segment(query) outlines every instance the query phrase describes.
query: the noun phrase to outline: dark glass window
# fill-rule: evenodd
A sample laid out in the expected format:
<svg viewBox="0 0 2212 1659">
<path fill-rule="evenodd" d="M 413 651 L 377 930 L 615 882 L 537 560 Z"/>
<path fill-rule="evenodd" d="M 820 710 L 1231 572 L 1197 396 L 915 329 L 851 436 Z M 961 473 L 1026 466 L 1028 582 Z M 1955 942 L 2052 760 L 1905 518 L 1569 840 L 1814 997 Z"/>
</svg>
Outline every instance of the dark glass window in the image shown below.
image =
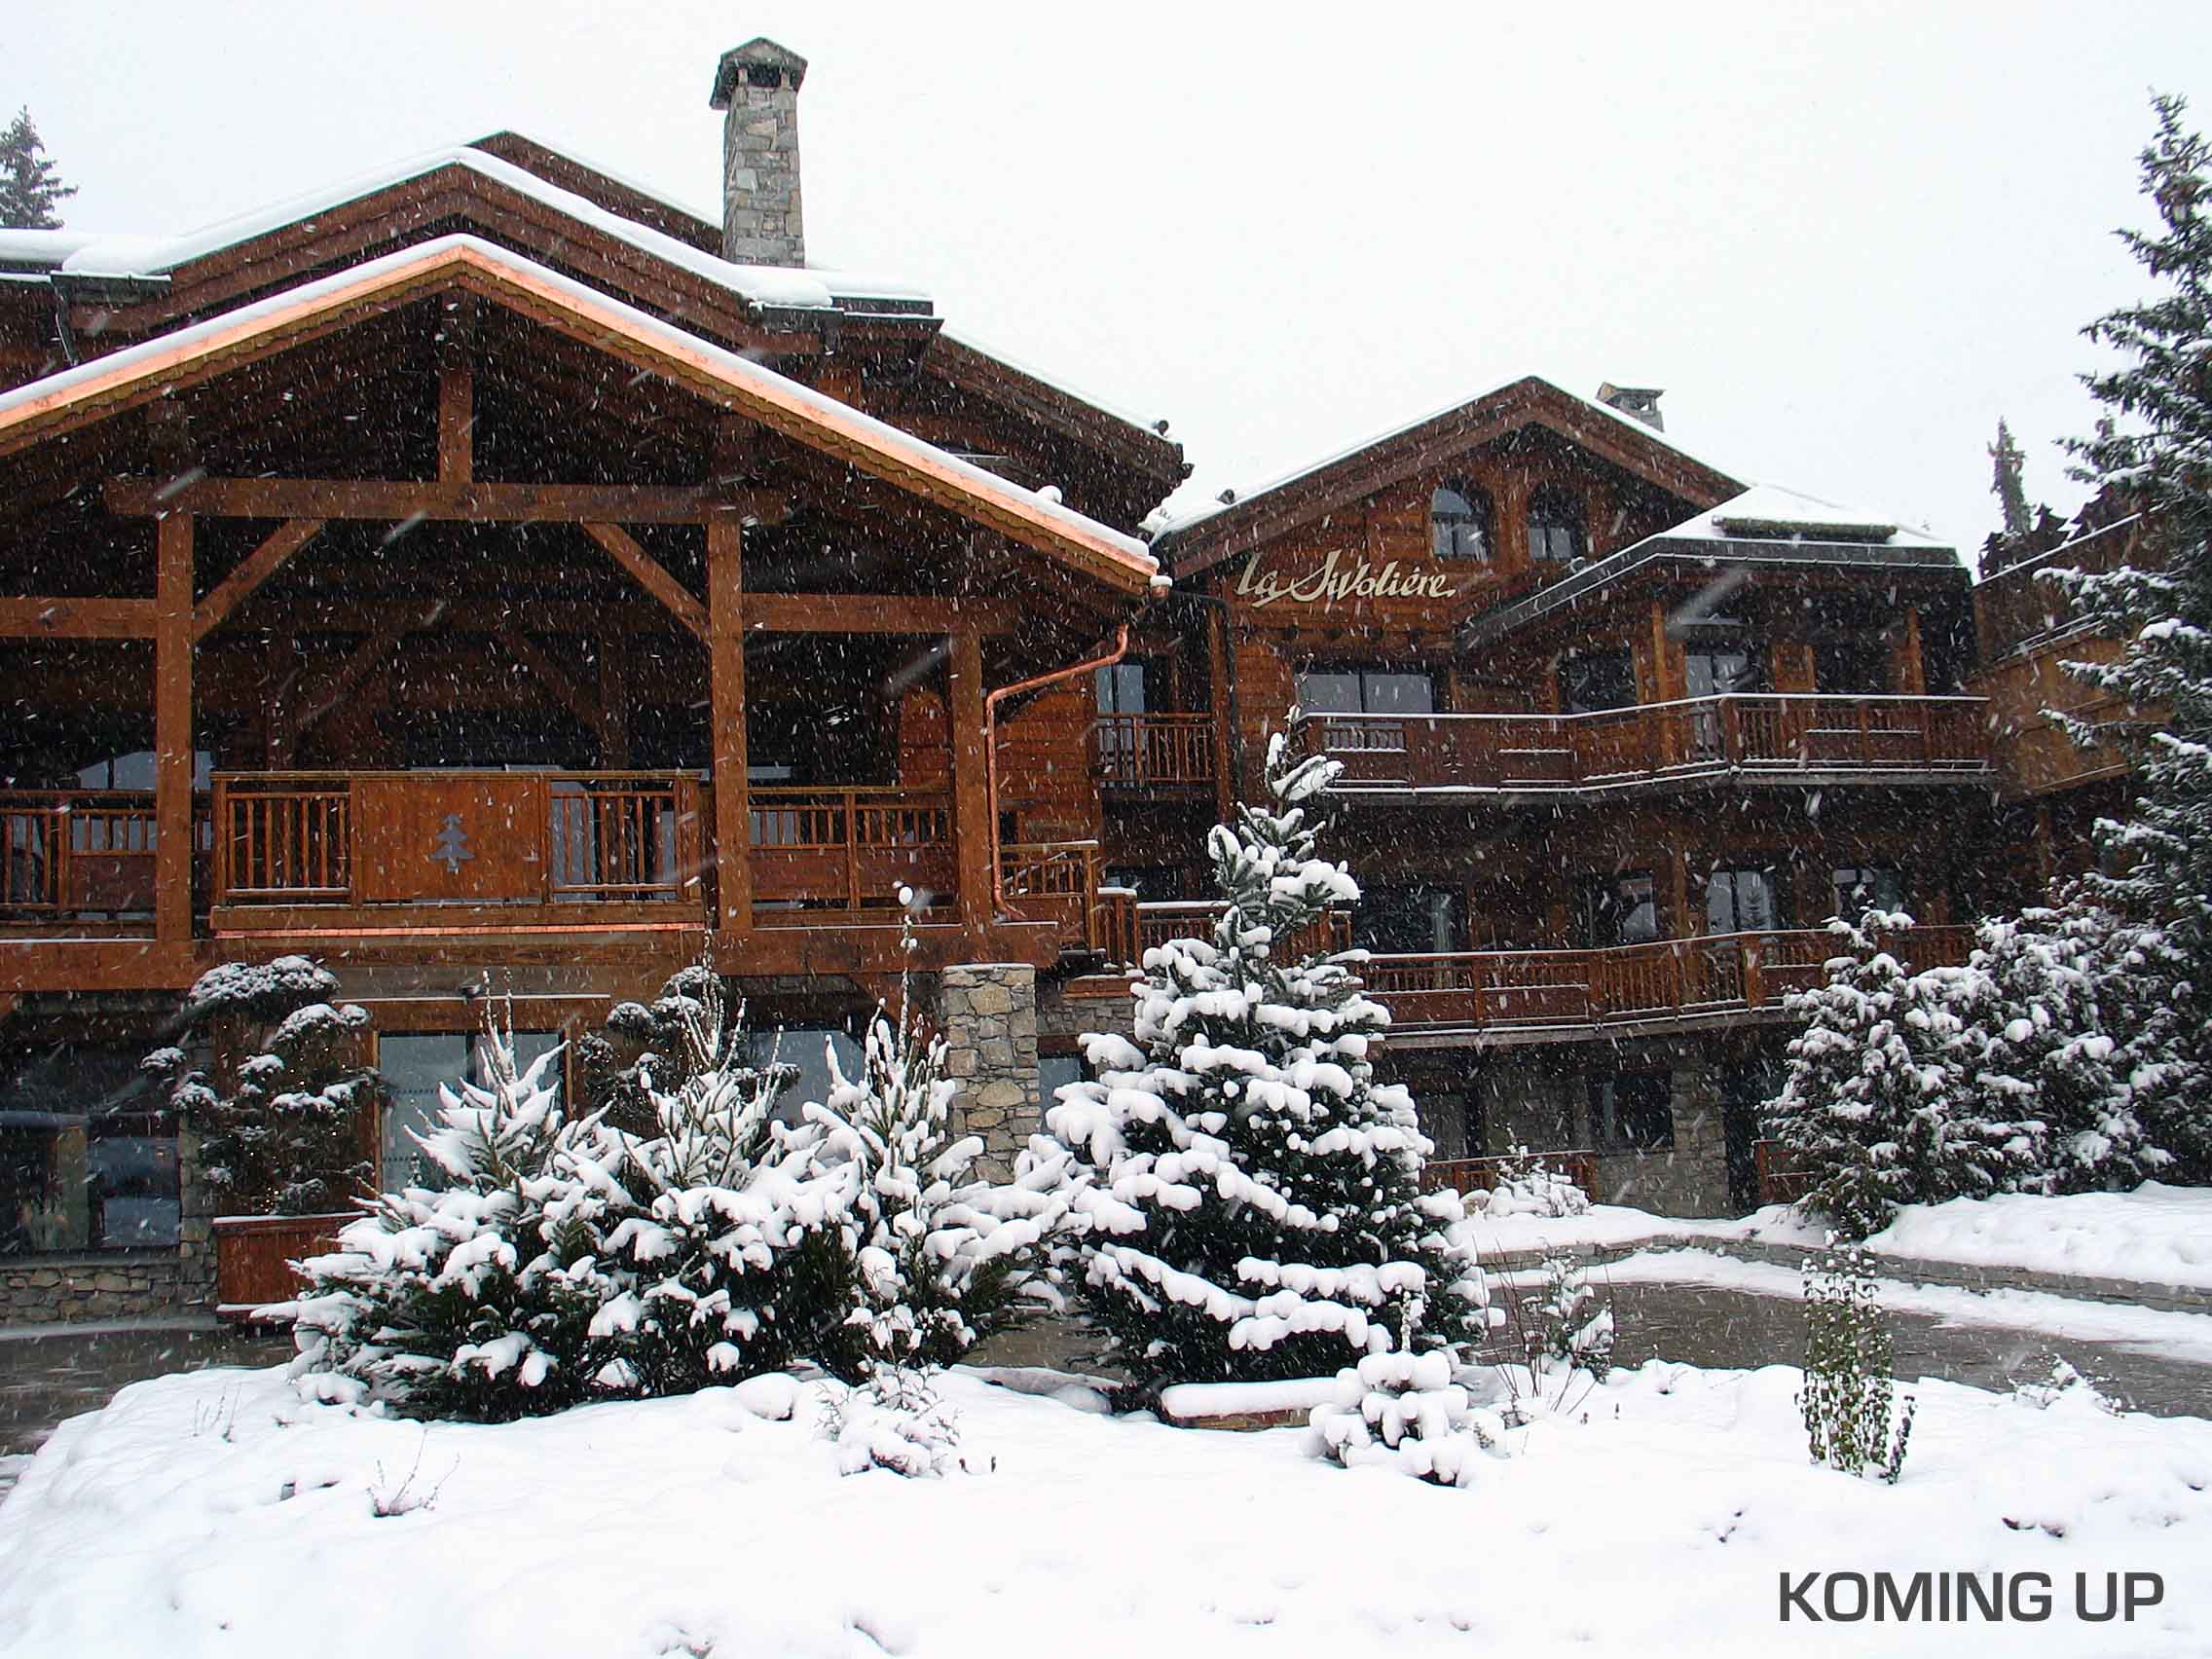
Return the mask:
<svg viewBox="0 0 2212 1659">
<path fill-rule="evenodd" d="M 1445 481 L 1432 494 L 1430 509 L 1432 551 L 1436 559 L 1487 561 L 1492 555 L 1492 506 L 1489 497 L 1478 488 L 1461 480 Z"/>
<path fill-rule="evenodd" d="M 1298 676 L 1298 698 L 1301 709 L 1309 714 L 1348 714 L 1423 715 L 1435 712 L 1433 682 L 1427 672 L 1385 669 L 1305 670 Z"/>
<path fill-rule="evenodd" d="M 464 1080 L 482 1087 L 491 1083 L 491 1068 L 484 1036 L 478 1033 L 380 1033 L 377 1040 L 377 1067 L 386 1094 L 381 1132 L 378 1177 L 382 1191 L 396 1191 L 408 1185 L 435 1184 L 435 1178 L 411 1134 L 426 1134 L 435 1127 L 442 1105 L 439 1089 Z M 516 1066 L 522 1073 L 562 1040 L 556 1031 L 516 1031 L 513 1035 Z M 563 1081 L 559 1060 L 549 1063 L 541 1079 L 559 1097 Z"/>
<path fill-rule="evenodd" d="M 1627 1073 L 1592 1080 L 1591 1108 L 1595 1138 L 1601 1150 L 1647 1152 L 1672 1149 L 1674 1142 L 1670 1074 L 1664 1072 Z"/>
<path fill-rule="evenodd" d="M 1746 865 L 1715 866 L 1709 873 L 1706 893 L 1707 932 L 1715 935 L 1767 930 L 1783 926 L 1778 870 L 1771 865 Z"/>
<path fill-rule="evenodd" d="M 1105 868 L 1102 885 L 1133 891 L 1139 903 L 1172 902 L 1183 898 L 1183 873 L 1177 866 L 1114 866 Z"/>
<path fill-rule="evenodd" d="M 1880 695 L 1888 690 L 1888 652 L 1881 641 L 1851 638 L 1837 638 L 1815 642 L 1814 652 L 1816 688 L 1820 693 Z"/>
<path fill-rule="evenodd" d="M 1685 652 L 1686 695 L 1691 698 L 1763 690 L 1766 677 L 1763 653 L 1737 646 L 1696 647 Z"/>
<path fill-rule="evenodd" d="M 1461 895 L 1451 889 L 1416 886 L 1396 887 L 1366 886 L 1353 912 L 1353 940 L 1355 946 L 1386 954 L 1418 954 L 1452 951 L 1459 948 Z"/>
<path fill-rule="evenodd" d="M 1869 909 L 1892 912 L 1904 908 L 1903 883 L 1900 869 L 1892 863 L 1836 867 L 1832 872 L 1834 903 L 1833 915 L 1855 923 Z"/>
<path fill-rule="evenodd" d="M 165 1098 L 139 1066 L 143 1049 L 70 1040 L 0 1058 L 0 1255 L 175 1245 L 179 1236 L 180 1209 L 176 1126 Z"/>
<path fill-rule="evenodd" d="M 1148 712 L 1146 696 L 1146 665 L 1140 662 L 1125 661 L 1096 669 L 1095 674 L 1097 712 L 1102 715 L 1124 714 L 1142 714 Z"/>
<path fill-rule="evenodd" d="M 1585 880 L 1581 890 L 1581 930 L 1585 946 L 1600 948 L 1649 941 L 1659 937 L 1655 879 L 1650 871 L 1630 871 Z"/>
<path fill-rule="evenodd" d="M 1632 706 L 1637 702 L 1633 658 L 1629 651 L 1619 650 L 1572 655 L 1562 659 L 1559 670 L 1562 704 L 1566 713 L 1573 714 L 1590 713 Z"/>
<path fill-rule="evenodd" d="M 1038 1063 L 1041 1107 L 1048 1110 L 1057 1103 L 1057 1090 L 1060 1087 L 1088 1080 L 1090 1072 L 1080 1052 L 1041 1053 Z"/>
<path fill-rule="evenodd" d="M 1528 516 L 1530 554 L 1536 561 L 1572 562 L 1585 557 L 1587 538 L 1580 502 L 1572 493 L 1553 484 L 1540 487 L 1531 496 Z"/>
</svg>

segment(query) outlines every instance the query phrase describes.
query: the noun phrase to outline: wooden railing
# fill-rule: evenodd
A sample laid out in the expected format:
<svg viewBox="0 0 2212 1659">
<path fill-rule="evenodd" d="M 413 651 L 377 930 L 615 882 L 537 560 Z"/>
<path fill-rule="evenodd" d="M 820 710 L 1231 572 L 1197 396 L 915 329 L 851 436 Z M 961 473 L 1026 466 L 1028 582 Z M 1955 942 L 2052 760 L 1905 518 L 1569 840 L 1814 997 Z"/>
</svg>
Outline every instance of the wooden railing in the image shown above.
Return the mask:
<svg viewBox="0 0 2212 1659">
<path fill-rule="evenodd" d="M 156 823 L 151 792 L 72 790 L 0 793 L 0 913 L 43 917 L 148 912 L 153 906 Z"/>
<path fill-rule="evenodd" d="M 1758 1200 L 1761 1204 L 1792 1202 L 1804 1197 L 1815 1183 L 1814 1173 L 1800 1162 L 1791 1148 L 1777 1139 L 1760 1138 L 1752 1146 Z"/>
<path fill-rule="evenodd" d="M 1464 1194 L 1491 1192 L 1513 1170 L 1535 1165 L 1569 1179 L 1595 1202 L 1598 1198 L 1598 1156 L 1587 1149 L 1524 1154 L 1516 1157 L 1488 1157 L 1427 1161 L 1422 1166 L 1420 1185 L 1422 1192 L 1450 1190 Z"/>
<path fill-rule="evenodd" d="M 1109 962 L 1132 968 L 1141 963 L 1144 952 L 1176 939 L 1208 937 L 1223 906 L 1219 902 L 1119 902 L 1122 896 L 1109 889 L 1102 906 L 1106 913 L 1101 948 Z M 1332 907 L 1311 926 L 1291 938 L 1286 948 L 1291 955 L 1321 955 L 1351 949 L 1351 918 L 1349 910 Z"/>
<path fill-rule="evenodd" d="M 1099 716 L 1090 728 L 1092 773 L 1104 787 L 1170 787 L 1212 786 L 1216 776 L 1214 717 L 1201 714 L 1120 714 Z"/>
<path fill-rule="evenodd" d="M 213 903 L 218 907 L 437 903 L 464 900 L 487 903 L 670 903 L 698 897 L 703 860 L 699 781 L 688 775 L 619 773 L 310 773 L 218 774 L 213 785 L 214 862 Z"/>
<path fill-rule="evenodd" d="M 1579 715 L 1315 715 L 1299 720 L 1297 736 L 1308 753 L 1325 753 L 1345 763 L 1337 788 L 1351 791 L 1442 788 L 1518 792 L 1563 792 L 1729 772 L 1767 775 L 1862 773 L 1893 777 L 1916 774 L 1978 774 L 1988 771 L 1991 749 L 1984 699 L 1971 697 L 1856 696 L 1788 693 L 1724 695 Z"/>
<path fill-rule="evenodd" d="M 1058 923 L 1067 945 L 1092 952 L 1100 948 L 1110 927 L 1100 898 L 1100 847 L 1096 841 L 1006 844 L 1001 847 L 1001 889 L 1013 912 L 1026 919 Z"/>
<path fill-rule="evenodd" d="M 1779 1008 L 1788 992 L 1824 983 L 1826 963 L 1841 953 L 1836 937 L 1823 928 L 1738 934 L 1596 949 L 1373 956 L 1361 973 L 1370 993 L 1391 1011 L 1393 1029 L 1589 1028 Z M 1964 962 L 1972 945 L 1972 930 L 1965 927 L 1925 927 L 1877 942 L 1915 968 Z"/>
<path fill-rule="evenodd" d="M 751 790 L 752 866 L 756 903 L 803 908 L 895 906 L 897 889 L 903 885 L 932 898 L 950 898 L 956 881 L 950 795 L 894 789 L 790 789 L 778 787 Z"/>
</svg>

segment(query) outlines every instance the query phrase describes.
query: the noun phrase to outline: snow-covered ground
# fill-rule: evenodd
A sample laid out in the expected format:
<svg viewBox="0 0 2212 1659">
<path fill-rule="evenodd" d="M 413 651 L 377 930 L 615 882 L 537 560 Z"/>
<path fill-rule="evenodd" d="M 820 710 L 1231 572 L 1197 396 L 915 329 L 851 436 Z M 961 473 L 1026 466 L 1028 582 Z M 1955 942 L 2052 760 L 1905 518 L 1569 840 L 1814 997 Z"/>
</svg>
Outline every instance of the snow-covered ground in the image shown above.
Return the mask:
<svg viewBox="0 0 2212 1659">
<path fill-rule="evenodd" d="M 422 1425 L 301 1403 L 279 1372 L 209 1371 L 142 1382 L 56 1432 L 0 1513 L 0 1653 L 268 1656 L 719 1655 L 1267 1653 L 1774 1654 L 2202 1655 L 2212 1647 L 2212 1421 L 2108 1416 L 2077 1394 L 2046 1408 L 1958 1385 L 1924 1382 L 1904 1481 L 1895 1489 L 1808 1466 L 1789 1368 L 1736 1374 L 1655 1364 L 1594 1389 L 1567 1415 L 1523 1431 L 1517 1457 L 1484 1461 L 1470 1490 L 1438 1489 L 1382 1469 L 1341 1470 L 1306 1456 L 1298 1428 L 1236 1436 L 1095 1415 L 1081 1397 L 1018 1394 L 959 1374 L 946 1381 L 974 1473 L 911 1482 L 880 1471 L 841 1479 L 803 1384 L 793 1420 L 746 1409 L 777 1385 L 580 1409 L 551 1419 L 498 1426 Z M 2046 1573 L 2053 1598 L 2044 1623 L 1780 1624 L 1783 1573 Z M 2164 1601 L 2126 1625 L 2083 1622 L 2074 1604 L 2078 1573 L 2101 1605 L 2107 1572 L 2162 1574 Z"/>
<path fill-rule="evenodd" d="M 2212 1189 L 2180 1188 L 2150 1182 L 2129 1193 L 2093 1193 L 2052 1198 L 2013 1195 L 1904 1207 L 1891 1226 L 1867 1239 L 1875 1255 L 2046 1273 L 2128 1279 L 2154 1284 L 2212 1290 Z M 1737 1221 L 1680 1220 L 1622 1206 L 1597 1205 L 1581 1215 L 1552 1218 L 1523 1214 L 1484 1217 L 1478 1235 L 1486 1253 L 1517 1253 L 1567 1246 L 1624 1246 L 1656 1239 L 1696 1239 L 1789 1246 L 1818 1244 L 1824 1232 L 1797 1219 L 1788 1206 L 1769 1206 Z"/>
</svg>

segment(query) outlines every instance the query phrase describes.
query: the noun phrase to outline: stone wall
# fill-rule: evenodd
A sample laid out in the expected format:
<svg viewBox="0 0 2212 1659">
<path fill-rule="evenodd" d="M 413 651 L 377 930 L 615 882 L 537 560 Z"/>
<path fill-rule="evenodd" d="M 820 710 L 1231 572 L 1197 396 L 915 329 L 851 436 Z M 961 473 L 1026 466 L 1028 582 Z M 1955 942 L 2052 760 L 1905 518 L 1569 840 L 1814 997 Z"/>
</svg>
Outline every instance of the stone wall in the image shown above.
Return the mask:
<svg viewBox="0 0 2212 1659">
<path fill-rule="evenodd" d="M 723 258 L 740 263 L 799 267 L 805 264 L 796 111 L 797 90 L 786 76 L 774 87 L 752 86 L 741 77 L 733 89 L 725 119 Z"/>
<path fill-rule="evenodd" d="M 1002 1179 L 1011 1173 L 1015 1154 L 1039 1127 L 1038 1008 L 1034 968 L 1019 964 L 975 964 L 948 966 L 939 977 L 936 1019 L 947 1045 L 947 1073 L 958 1085 L 952 1112 L 955 1133 L 981 1135 L 986 1147 L 977 1171 Z"/>
<path fill-rule="evenodd" d="M 187 1124 L 179 1124 L 180 1238 L 174 1266 L 174 1296 L 181 1305 L 213 1308 L 217 1299 L 215 1249 L 211 1227 L 216 1202 L 203 1177 L 199 1134 Z"/>
<path fill-rule="evenodd" d="M 92 1321 L 173 1314 L 181 1310 L 177 1261 L 171 1252 L 134 1252 L 0 1261 L 0 1326 Z"/>
</svg>

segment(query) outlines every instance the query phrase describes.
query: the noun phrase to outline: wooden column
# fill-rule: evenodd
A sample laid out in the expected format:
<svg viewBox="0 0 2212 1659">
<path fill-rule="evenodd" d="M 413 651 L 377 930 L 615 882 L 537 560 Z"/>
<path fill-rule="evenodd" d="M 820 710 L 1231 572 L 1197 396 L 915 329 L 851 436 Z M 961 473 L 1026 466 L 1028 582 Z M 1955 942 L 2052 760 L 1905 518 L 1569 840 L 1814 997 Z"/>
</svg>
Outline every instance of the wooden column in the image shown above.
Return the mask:
<svg viewBox="0 0 2212 1659">
<path fill-rule="evenodd" d="M 709 610 L 709 659 L 714 841 L 718 899 L 717 930 L 724 934 L 749 932 L 754 922 L 750 858 L 750 819 L 743 626 L 742 528 L 736 518 L 720 513 L 709 519 L 706 530 Z"/>
<path fill-rule="evenodd" d="M 1215 604 L 1205 607 L 1209 624 L 1207 634 L 1210 712 L 1212 719 L 1217 813 L 1217 823 L 1231 823 L 1236 789 L 1231 757 L 1240 749 L 1235 727 L 1235 712 L 1231 688 L 1230 646 L 1226 605 Z"/>
<path fill-rule="evenodd" d="M 1906 607 L 1900 626 L 1892 635 L 1892 686 L 1895 693 L 1906 695 L 1925 695 L 1926 688 L 1919 615 L 1917 607 Z"/>
<path fill-rule="evenodd" d="M 1662 886 L 1660 898 L 1662 906 L 1661 936 L 1679 939 L 1692 939 L 1706 930 L 1692 917 L 1689 896 L 1688 854 L 1678 842 L 1666 855 L 1656 875 Z"/>
<path fill-rule="evenodd" d="M 176 513 L 158 520 L 154 697 L 155 709 L 155 934 L 161 943 L 188 949 L 192 935 L 192 802 L 194 745 L 192 717 L 194 525 L 191 515 Z"/>
<path fill-rule="evenodd" d="M 991 921 L 993 837 L 987 783 L 980 635 L 971 629 L 950 635 L 947 660 L 958 903 L 963 924 L 976 929 Z"/>
</svg>

